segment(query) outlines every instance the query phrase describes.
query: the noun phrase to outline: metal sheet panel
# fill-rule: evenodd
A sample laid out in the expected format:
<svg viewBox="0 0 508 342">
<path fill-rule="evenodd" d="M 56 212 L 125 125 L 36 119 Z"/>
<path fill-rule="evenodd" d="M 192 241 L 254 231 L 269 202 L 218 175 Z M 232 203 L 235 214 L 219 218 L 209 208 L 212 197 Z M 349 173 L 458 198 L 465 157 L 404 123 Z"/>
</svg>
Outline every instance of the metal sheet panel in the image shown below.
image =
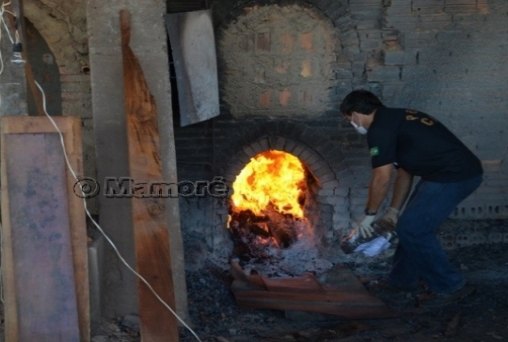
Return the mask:
<svg viewBox="0 0 508 342">
<path fill-rule="evenodd" d="M 177 82 L 178 97 L 180 112 L 180 125 L 185 126 L 206 120 L 219 115 L 219 95 L 214 32 L 210 9 L 191 12 L 166 14 L 166 25 L 169 36 L 172 51 Z"/>
</svg>

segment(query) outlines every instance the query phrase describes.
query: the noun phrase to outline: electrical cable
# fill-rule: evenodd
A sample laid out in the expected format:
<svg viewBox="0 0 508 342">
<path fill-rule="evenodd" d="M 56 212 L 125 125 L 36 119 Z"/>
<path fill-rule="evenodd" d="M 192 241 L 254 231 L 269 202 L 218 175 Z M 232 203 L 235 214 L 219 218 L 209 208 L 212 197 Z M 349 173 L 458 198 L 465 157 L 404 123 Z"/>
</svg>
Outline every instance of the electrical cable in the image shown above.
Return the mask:
<svg viewBox="0 0 508 342">
<path fill-rule="evenodd" d="M 5 3 L 6 2 L 2 3 L 2 7 L 0 7 L 0 26 L 1 24 L 0 31 L 0 41 L 1 43 L 3 37 L 2 33 L 2 26 L 4 29 L 6 33 L 7 31 L 7 35 L 12 44 L 14 44 L 14 40 L 12 38 L 11 33 L 5 22 L 4 17 L 4 13 L 6 12 L 10 14 L 14 14 L 13 13 L 6 10 L 5 7 L 11 4 L 10 0 L 9 2 Z M 2 53 L 2 51 L 0 48 L 0 75 L 2 75 L 4 71 L 4 61 Z"/>
<path fill-rule="evenodd" d="M 189 330 L 196 339 L 201 342 L 201 340 L 198 336 L 183 319 L 181 319 L 175 311 L 166 303 L 143 276 L 134 270 L 124 258 L 119 251 L 117 247 L 101 227 L 93 218 L 88 209 L 85 197 L 87 197 L 80 186 L 81 193 L 82 191 L 83 204 L 86 215 L 97 229 L 104 237 L 111 246 L 118 257 L 128 270 L 141 280 L 154 295 L 158 301 L 162 303 L 162 304 L 185 328 Z M 46 99 L 44 91 L 38 82 L 34 80 L 37 87 L 41 93 L 42 98 L 43 110 L 46 116 L 50 121 L 59 135 L 61 144 L 64 154 L 65 161 L 68 168 L 74 179 L 78 182 L 80 181 L 68 158 L 67 151 L 64 140 L 63 134 L 54 120 L 48 113 L 46 107 Z"/>
<path fill-rule="evenodd" d="M 4 18 L 4 13 L 8 13 L 14 17 L 17 16 L 13 12 L 6 9 L 11 3 L 10 1 L 6 2 L 3 2 L 0 8 L 0 43 L 3 37 L 2 34 L 2 27 L 4 28 L 10 41 L 13 46 L 14 54 L 14 58 L 12 62 L 18 63 L 22 63 L 25 61 L 20 57 L 21 45 L 19 33 L 16 28 L 15 34 L 16 42 L 13 38 L 10 31 L 8 26 Z M 2 75 L 5 67 L 4 63 L 3 56 L 1 49 L 0 50 L 0 75 Z M 2 98 L 0 93 L 0 106 L 2 102 Z"/>
<path fill-rule="evenodd" d="M 2 23 L 4 28 L 6 31 L 8 36 L 11 43 L 14 44 L 14 40 L 6 23 L 5 22 L 3 14 L 6 13 L 10 14 L 14 16 L 16 15 L 14 13 L 10 11 L 5 9 L 5 7 L 9 6 L 11 3 L 10 1 L 6 3 L 5 2 L 3 3 L 2 4 L 0 11 L 0 19 Z"/>
</svg>

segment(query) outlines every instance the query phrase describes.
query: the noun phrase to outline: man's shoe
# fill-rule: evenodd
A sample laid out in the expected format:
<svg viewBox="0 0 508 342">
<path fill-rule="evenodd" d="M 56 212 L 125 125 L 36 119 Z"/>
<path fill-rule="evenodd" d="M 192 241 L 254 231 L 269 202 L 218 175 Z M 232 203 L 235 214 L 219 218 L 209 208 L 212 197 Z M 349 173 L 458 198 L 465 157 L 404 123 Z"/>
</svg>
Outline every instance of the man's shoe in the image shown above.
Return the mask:
<svg viewBox="0 0 508 342">
<path fill-rule="evenodd" d="M 461 302 L 463 300 L 468 297 L 472 295 L 476 292 L 476 288 L 472 285 L 467 284 L 459 289 L 451 293 L 435 293 L 429 292 L 420 294 L 416 296 L 417 304 L 418 306 L 435 307 L 439 307 Z"/>
<path fill-rule="evenodd" d="M 415 305 L 415 296 L 418 288 L 411 286 L 400 286 L 393 283 L 386 279 L 381 279 L 379 280 L 369 282 L 366 286 L 369 292 L 380 299 L 388 305 L 392 307 L 407 307 Z"/>
</svg>

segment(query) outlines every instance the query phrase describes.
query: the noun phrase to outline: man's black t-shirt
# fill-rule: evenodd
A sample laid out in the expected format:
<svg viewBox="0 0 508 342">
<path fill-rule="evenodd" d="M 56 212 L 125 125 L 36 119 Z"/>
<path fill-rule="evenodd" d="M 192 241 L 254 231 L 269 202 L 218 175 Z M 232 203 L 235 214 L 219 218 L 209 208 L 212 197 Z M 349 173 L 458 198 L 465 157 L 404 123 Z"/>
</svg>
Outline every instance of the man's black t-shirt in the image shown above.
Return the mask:
<svg viewBox="0 0 508 342">
<path fill-rule="evenodd" d="M 481 162 L 458 138 L 436 119 L 424 113 L 407 109 L 379 108 L 371 125 L 368 130 L 367 136 L 373 168 L 392 163 L 413 175 L 419 176 L 423 179 L 438 182 L 450 182 L 463 180 L 483 174 Z"/>
</svg>

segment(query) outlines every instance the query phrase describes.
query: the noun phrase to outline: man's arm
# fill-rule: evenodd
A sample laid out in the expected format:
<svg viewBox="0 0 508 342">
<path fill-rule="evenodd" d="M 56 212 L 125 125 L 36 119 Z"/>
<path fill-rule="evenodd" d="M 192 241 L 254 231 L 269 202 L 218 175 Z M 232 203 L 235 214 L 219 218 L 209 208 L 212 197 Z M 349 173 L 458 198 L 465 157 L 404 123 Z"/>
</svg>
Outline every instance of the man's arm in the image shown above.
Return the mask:
<svg viewBox="0 0 508 342">
<path fill-rule="evenodd" d="M 393 192 L 393 196 L 391 202 L 390 207 L 400 210 L 404 204 L 409 194 L 412 184 L 413 180 L 413 176 L 403 169 L 398 167 L 397 174 L 394 186 Z"/>
<path fill-rule="evenodd" d="M 368 212 L 375 213 L 378 209 L 385 198 L 388 192 L 391 174 L 393 168 L 393 164 L 387 164 L 382 166 L 374 168 L 372 172 L 371 180 L 369 188 L 369 194 L 366 209 Z"/>
</svg>

